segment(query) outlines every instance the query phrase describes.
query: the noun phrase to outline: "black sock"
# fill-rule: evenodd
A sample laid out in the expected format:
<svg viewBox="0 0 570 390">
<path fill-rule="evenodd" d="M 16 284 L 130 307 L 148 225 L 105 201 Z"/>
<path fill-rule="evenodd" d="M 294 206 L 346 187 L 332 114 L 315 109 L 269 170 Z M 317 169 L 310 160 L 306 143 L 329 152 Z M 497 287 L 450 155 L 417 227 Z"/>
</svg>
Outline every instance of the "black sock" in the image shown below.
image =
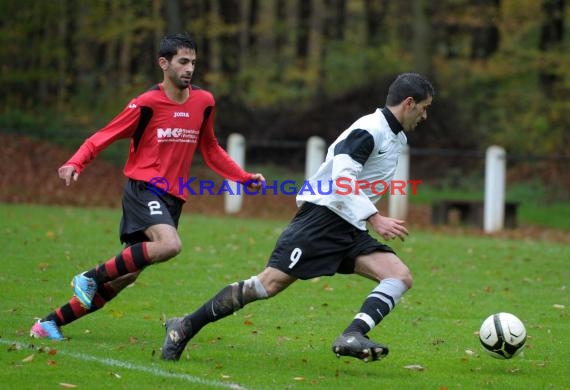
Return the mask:
<svg viewBox="0 0 570 390">
<path fill-rule="evenodd" d="M 382 300 L 379 299 L 374 296 L 369 296 L 364 302 L 359 312 L 349 326 L 345 329 L 343 333 L 357 332 L 362 334 L 366 334 L 373 328 L 364 318 L 368 319 L 368 322 L 372 322 L 376 325 L 382 321 L 382 320 L 391 310 L 390 306 Z"/>
<path fill-rule="evenodd" d="M 244 306 L 243 295 L 243 290 L 244 280 L 227 286 L 193 313 L 184 318 L 184 322 L 185 330 L 191 337 L 200 331 L 200 329 L 209 323 L 214 322 L 236 312 Z"/>
</svg>

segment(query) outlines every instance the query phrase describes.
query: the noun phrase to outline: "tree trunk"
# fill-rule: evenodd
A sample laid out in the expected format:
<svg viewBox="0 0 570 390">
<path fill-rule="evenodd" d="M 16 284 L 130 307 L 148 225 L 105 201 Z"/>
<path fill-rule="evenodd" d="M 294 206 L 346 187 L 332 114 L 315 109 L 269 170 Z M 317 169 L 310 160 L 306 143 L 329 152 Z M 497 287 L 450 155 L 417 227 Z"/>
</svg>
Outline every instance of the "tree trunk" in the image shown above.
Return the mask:
<svg viewBox="0 0 570 390">
<path fill-rule="evenodd" d="M 277 13 L 279 8 L 276 2 L 263 1 L 258 4 L 256 0 L 257 6 L 255 24 L 253 24 L 253 15 L 250 15 L 250 50 L 254 52 L 256 57 L 255 63 L 259 64 L 264 67 L 273 65 L 279 61 L 278 56 L 277 41 L 284 30 L 284 19 L 279 17 Z"/>
<path fill-rule="evenodd" d="M 212 6 L 210 0 L 199 0 L 198 11 L 201 16 L 202 24 L 203 25 L 202 39 L 197 42 L 199 66 L 198 69 L 198 74 L 207 74 L 214 69 L 214 51 L 212 42 L 214 39 L 209 29 L 205 27 L 210 25 L 213 13 Z"/>
<path fill-rule="evenodd" d="M 222 33 L 220 37 L 221 61 L 221 69 L 223 74 L 227 75 L 231 78 L 239 72 L 240 31 L 241 9 L 239 0 L 219 0 L 219 13 L 222 23 Z"/>
<path fill-rule="evenodd" d="M 260 20 L 259 16 L 260 12 L 260 7 L 259 0 L 249 0 L 249 5 L 247 1 L 242 2 L 247 5 L 244 13 L 242 14 L 246 16 L 246 27 L 244 30 L 244 38 L 242 41 L 243 48 L 247 54 L 251 48 L 255 48 L 259 41 L 259 35 L 257 31 L 259 24 Z"/>
<path fill-rule="evenodd" d="M 183 24 L 181 19 L 182 15 L 179 0 L 165 0 L 166 26 L 166 30 L 168 34 L 180 33 L 183 32 Z"/>
<path fill-rule="evenodd" d="M 301 0 L 298 2 L 297 17 L 297 28 L 296 51 L 296 57 L 302 67 L 306 67 L 306 61 L 308 56 L 311 24 L 311 19 L 313 7 L 312 0 Z"/>
<path fill-rule="evenodd" d="M 544 14 L 540 37 L 539 46 L 540 51 L 545 53 L 557 47 L 563 42 L 564 34 L 564 10 L 565 4 L 564 0 L 544 0 L 543 5 Z M 540 80 L 544 93 L 548 96 L 552 96 L 556 87 L 561 81 L 561 76 L 555 72 L 547 70 L 548 64 L 540 71 Z"/>
<path fill-rule="evenodd" d="M 66 86 L 67 74 L 67 57 L 72 54 L 67 51 L 63 51 L 57 58 L 57 70 L 58 74 L 57 79 L 56 108 L 59 110 L 63 109 L 65 103 L 68 95 Z M 60 7 L 59 18 L 57 24 L 57 33 L 58 37 L 57 42 L 60 47 L 67 47 L 67 41 L 69 20 L 68 15 L 69 8 L 65 0 L 60 0 Z"/>
<path fill-rule="evenodd" d="M 76 70 L 76 75 L 77 79 L 75 84 L 77 89 L 77 94 L 80 95 L 87 92 L 93 91 L 95 87 L 94 82 L 94 78 L 92 72 L 93 68 L 92 53 L 92 48 L 88 39 L 89 19 L 91 4 L 82 2 L 78 5 L 77 14 L 77 30 L 73 42 L 75 49 L 76 56 L 74 57 L 75 62 L 73 66 Z"/>
<path fill-rule="evenodd" d="M 499 29 L 495 23 L 499 19 L 500 9 L 500 0 L 478 0 L 475 5 L 476 12 L 483 21 L 480 25 L 473 26 L 472 31 L 471 54 L 471 59 L 485 59 L 489 57 L 498 50 L 500 38 Z"/>
<path fill-rule="evenodd" d="M 119 71 L 119 79 L 123 83 L 130 83 L 132 71 L 131 69 L 131 65 L 133 41 L 133 33 L 131 29 L 125 29 L 125 30 L 120 38 L 121 44 L 120 42 Z M 131 23 L 135 18 L 134 12 L 131 6 L 131 0 L 125 0 L 124 8 L 121 12 L 123 23 Z"/>
<path fill-rule="evenodd" d="M 385 22 L 385 17 L 387 13 L 388 3 L 389 0 L 365 0 L 366 22 L 366 43 L 367 47 L 377 46 L 383 39 L 382 28 Z"/>
<path fill-rule="evenodd" d="M 330 40 L 327 28 L 331 24 L 330 21 L 331 14 L 334 14 L 334 7 L 330 7 L 329 1 L 325 0 L 315 0 L 313 4 L 314 8 L 312 23 L 310 43 L 310 67 L 315 70 L 316 74 L 315 91 L 315 98 L 318 100 L 324 100 L 326 97 L 326 74 L 325 70 L 327 54 L 327 47 Z"/>
<path fill-rule="evenodd" d="M 413 30 L 412 47 L 414 70 L 419 73 L 428 75 L 430 73 L 432 52 L 431 47 L 431 24 L 430 17 L 429 0 L 414 0 L 412 5 L 413 21 Z"/>
<path fill-rule="evenodd" d="M 156 24 L 152 33 L 153 40 L 152 45 L 152 53 L 149 53 L 149 57 L 153 59 L 152 61 L 148 61 L 148 64 L 146 68 L 146 74 L 148 75 L 148 79 L 151 80 L 160 79 L 161 73 L 157 64 L 157 59 L 159 48 L 160 42 L 163 37 L 163 27 L 160 22 Z M 153 20 L 160 20 L 161 14 L 161 0 L 153 0 L 152 12 L 152 16 Z"/>
</svg>

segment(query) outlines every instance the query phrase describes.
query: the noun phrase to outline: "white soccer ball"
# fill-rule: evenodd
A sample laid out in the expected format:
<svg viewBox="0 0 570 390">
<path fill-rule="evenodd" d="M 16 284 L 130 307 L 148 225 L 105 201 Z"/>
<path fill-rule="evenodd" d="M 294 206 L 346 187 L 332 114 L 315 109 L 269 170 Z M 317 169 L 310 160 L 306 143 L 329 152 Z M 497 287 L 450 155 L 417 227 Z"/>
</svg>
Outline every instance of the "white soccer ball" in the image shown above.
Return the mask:
<svg viewBox="0 0 570 390">
<path fill-rule="evenodd" d="M 521 320 L 514 315 L 509 313 L 501 312 L 489 316 L 482 323 L 479 333 L 479 338 L 482 345 L 486 352 L 491 356 L 498 359 L 509 359 L 517 355 L 524 347 L 526 340 L 526 330 Z"/>
</svg>

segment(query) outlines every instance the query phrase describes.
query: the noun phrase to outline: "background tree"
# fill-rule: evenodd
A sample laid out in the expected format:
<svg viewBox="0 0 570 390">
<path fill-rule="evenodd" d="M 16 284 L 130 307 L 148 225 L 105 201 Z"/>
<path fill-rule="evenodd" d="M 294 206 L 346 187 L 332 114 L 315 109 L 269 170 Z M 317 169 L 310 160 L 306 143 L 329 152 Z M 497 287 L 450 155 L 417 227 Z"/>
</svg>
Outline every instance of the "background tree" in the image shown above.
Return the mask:
<svg viewBox="0 0 570 390">
<path fill-rule="evenodd" d="M 159 40 L 165 33 L 179 30 L 193 32 L 199 47 L 199 62 L 194 82 L 215 92 L 219 103 L 219 131 L 222 137 L 237 129 L 259 140 L 297 138 L 328 133 L 347 117 L 383 104 L 383 88 L 398 72 L 414 70 L 430 75 L 439 90 L 429 131 L 415 136 L 425 145 L 456 148 L 483 148 L 497 142 L 513 153 L 566 154 L 569 146 L 568 123 L 570 51 L 566 27 L 570 16 L 565 0 L 443 0 L 436 2 L 421 0 L 390 1 L 386 0 L 116 0 L 82 1 L 0 0 L 1 13 L 0 56 L 2 63 L 0 105 L 0 130 L 19 129 L 42 137 L 69 139 L 67 132 L 81 137 L 109 119 L 130 97 L 147 89 L 160 76 L 154 59 Z"/>
</svg>

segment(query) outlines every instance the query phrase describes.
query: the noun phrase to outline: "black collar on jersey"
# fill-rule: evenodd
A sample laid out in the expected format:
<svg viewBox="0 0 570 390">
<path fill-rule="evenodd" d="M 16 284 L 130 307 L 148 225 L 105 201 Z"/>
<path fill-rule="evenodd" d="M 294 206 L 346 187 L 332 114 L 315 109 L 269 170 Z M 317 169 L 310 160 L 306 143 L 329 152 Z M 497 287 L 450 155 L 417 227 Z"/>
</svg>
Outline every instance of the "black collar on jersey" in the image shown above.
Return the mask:
<svg viewBox="0 0 570 390">
<path fill-rule="evenodd" d="M 402 125 L 393 114 L 387 107 L 383 107 L 381 110 L 387 121 L 393 133 L 396 135 L 401 131 L 403 130 L 403 126 Z"/>
</svg>

